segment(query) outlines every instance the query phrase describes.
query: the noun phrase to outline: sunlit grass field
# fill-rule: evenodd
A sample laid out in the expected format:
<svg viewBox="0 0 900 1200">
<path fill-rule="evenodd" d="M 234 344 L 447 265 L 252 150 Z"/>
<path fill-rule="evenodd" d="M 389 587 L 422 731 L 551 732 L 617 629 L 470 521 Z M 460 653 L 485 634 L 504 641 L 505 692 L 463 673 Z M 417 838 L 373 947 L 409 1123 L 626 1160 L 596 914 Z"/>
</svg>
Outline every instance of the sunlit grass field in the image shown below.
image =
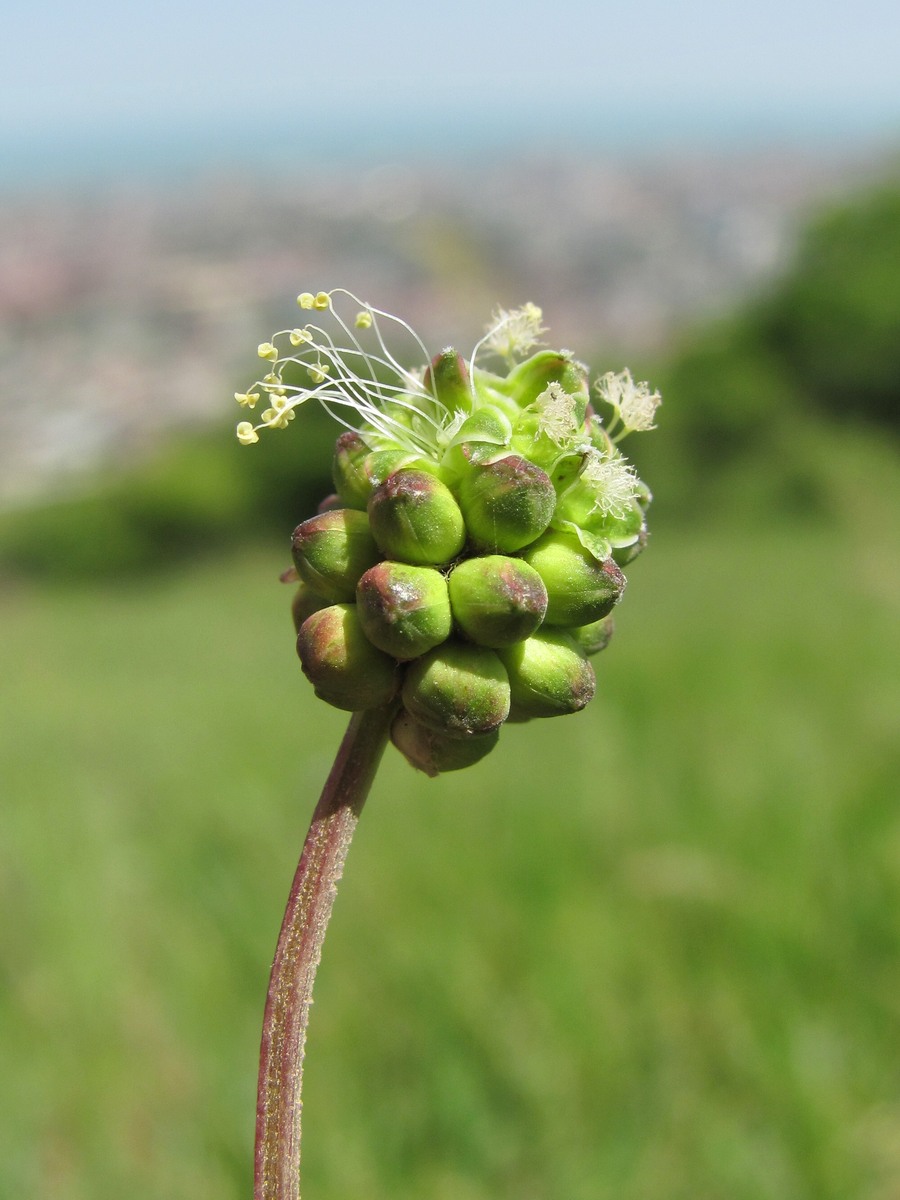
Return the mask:
<svg viewBox="0 0 900 1200">
<path fill-rule="evenodd" d="M 861 491 L 852 485 L 841 521 L 760 520 L 755 528 L 659 523 L 650 552 L 634 564 L 612 645 L 598 660 L 598 699 L 580 716 L 507 728 L 495 753 L 474 769 L 429 782 L 389 751 L 353 845 L 316 989 L 305 1091 L 303 1200 L 895 1200 L 900 1194 L 900 818 L 895 725 L 900 710 L 898 588 L 896 477 L 886 468 Z M 8 587 L 0 603 L 3 694 L 0 997 L 0 1195 L 33 1200 L 234 1200 L 250 1196 L 256 1054 L 268 969 L 297 852 L 346 718 L 314 701 L 293 654 L 280 554 L 258 551 L 175 576 L 106 589 Z"/>
</svg>

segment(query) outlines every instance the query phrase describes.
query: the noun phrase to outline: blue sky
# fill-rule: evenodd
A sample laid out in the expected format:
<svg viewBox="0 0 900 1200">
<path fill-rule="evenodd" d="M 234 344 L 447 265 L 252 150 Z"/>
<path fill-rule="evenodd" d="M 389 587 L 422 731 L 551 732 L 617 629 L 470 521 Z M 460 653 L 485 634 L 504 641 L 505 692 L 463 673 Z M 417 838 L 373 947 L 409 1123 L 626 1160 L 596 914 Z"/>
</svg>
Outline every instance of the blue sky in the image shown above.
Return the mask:
<svg viewBox="0 0 900 1200">
<path fill-rule="evenodd" d="M 486 130 L 494 120 L 539 128 L 556 113 L 577 111 L 597 127 L 631 113 L 650 125 L 677 120 L 792 128 L 807 123 L 880 130 L 900 128 L 900 5 L 894 0 L 619 0 L 614 5 L 603 0 L 460 0 L 438 5 L 408 0 L 350 3 L 345 0 L 230 2 L 226 0 L 42 0 L 7 0 L 0 39 L 0 137 L 11 139 L 80 135 L 109 128 L 245 125 L 251 139 L 253 123 L 284 120 L 321 127 L 333 119 L 357 129 L 361 136 L 430 112 L 445 121 L 472 115 Z"/>
</svg>

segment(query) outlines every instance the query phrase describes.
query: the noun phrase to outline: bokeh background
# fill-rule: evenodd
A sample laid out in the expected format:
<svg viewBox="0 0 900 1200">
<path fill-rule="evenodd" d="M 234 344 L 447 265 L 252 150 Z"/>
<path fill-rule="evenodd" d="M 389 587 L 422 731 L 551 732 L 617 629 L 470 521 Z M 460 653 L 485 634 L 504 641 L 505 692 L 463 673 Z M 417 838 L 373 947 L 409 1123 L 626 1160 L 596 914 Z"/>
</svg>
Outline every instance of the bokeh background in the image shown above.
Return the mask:
<svg viewBox="0 0 900 1200">
<path fill-rule="evenodd" d="M 250 1195 L 256 1056 L 268 967 L 301 840 L 345 720 L 314 701 L 294 658 L 283 569 L 289 532 L 327 490 L 332 426 L 312 411 L 251 449 L 235 445 L 233 395 L 256 373 L 255 344 L 288 323 L 297 291 L 344 286 L 411 321 L 430 345 L 472 345 L 495 304 L 541 303 L 553 336 L 600 372 L 627 366 L 664 392 L 658 432 L 633 442 L 640 469 L 655 491 L 650 550 L 636 562 L 592 706 L 575 718 L 506 729 L 497 751 L 472 770 L 429 782 L 389 751 L 353 846 L 317 986 L 306 1081 L 304 1196 L 347 1200 L 896 1200 L 900 1195 L 900 831 L 896 721 L 900 710 L 897 419 L 900 388 L 900 8 L 873 0 L 594 3 L 407 5 L 57 2 L 10 8 L 0 49 L 0 896 L 0 1195 L 48 1200 L 225 1200 Z"/>
</svg>

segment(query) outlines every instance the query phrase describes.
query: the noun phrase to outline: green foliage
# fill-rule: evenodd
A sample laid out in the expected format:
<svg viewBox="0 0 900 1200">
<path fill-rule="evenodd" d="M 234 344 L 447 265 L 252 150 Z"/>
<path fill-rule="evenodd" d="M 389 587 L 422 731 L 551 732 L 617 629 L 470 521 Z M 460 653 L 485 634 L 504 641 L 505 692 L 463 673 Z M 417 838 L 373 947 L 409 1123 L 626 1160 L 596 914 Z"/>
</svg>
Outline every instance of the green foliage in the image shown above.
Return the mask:
<svg viewBox="0 0 900 1200">
<path fill-rule="evenodd" d="M 305 1190 L 320 1200 L 523 1200 L 523 1196 L 582 1200 L 883 1200 L 895 1185 L 898 1136 L 896 998 L 900 991 L 900 839 L 895 801 L 899 562 L 886 551 L 900 516 L 890 449 L 861 436 L 842 442 L 840 521 L 823 528 L 785 517 L 746 529 L 657 522 L 654 551 L 637 561 L 613 642 L 597 662 L 598 699 L 578 717 L 508 729 L 498 751 L 468 771 L 430 782 L 389 749 L 350 855 L 317 987 L 304 1098 Z M 250 1192 L 256 1057 L 268 966 L 305 826 L 344 726 L 344 717 L 315 701 L 293 655 L 289 589 L 274 582 L 283 560 L 274 549 L 123 589 L 6 589 L 1 669 L 11 708 L 0 729 L 6 808 L 1 848 L 0 1015 L 0 1195 L 71 1200 L 237 1200 Z M 834 446 L 823 436 L 817 451 L 827 466 Z"/>
<path fill-rule="evenodd" d="M 264 445 L 247 448 L 236 444 L 231 426 L 184 433 L 167 442 L 150 460 L 121 474 L 93 481 L 82 495 L 3 514 L 0 520 L 0 560 L 5 571 L 53 580 L 80 580 L 121 578 L 176 567 L 224 550 L 247 536 L 283 535 L 286 544 L 294 524 L 314 511 L 320 499 L 331 490 L 329 469 L 335 424 L 320 411 L 305 413 L 304 437 L 273 437 Z"/>
<path fill-rule="evenodd" d="M 900 414 L 900 186 L 883 190 L 828 215 L 810 230 L 802 245 L 795 268 L 761 312 L 761 333 L 765 344 L 781 357 L 785 369 L 814 404 L 842 415 L 862 415 L 897 427 Z"/>
<path fill-rule="evenodd" d="M 789 274 L 766 296 L 724 321 L 689 335 L 668 362 L 647 369 L 666 401 L 659 417 L 662 433 L 633 446 L 639 473 L 653 484 L 661 508 L 695 514 L 702 507 L 708 520 L 762 511 L 829 513 L 834 508 L 830 476 L 816 468 L 818 442 L 827 433 L 838 446 L 847 429 L 865 419 L 876 419 L 894 433 L 900 411 L 900 223 L 900 188 L 880 191 L 828 215 L 811 228 Z"/>
</svg>

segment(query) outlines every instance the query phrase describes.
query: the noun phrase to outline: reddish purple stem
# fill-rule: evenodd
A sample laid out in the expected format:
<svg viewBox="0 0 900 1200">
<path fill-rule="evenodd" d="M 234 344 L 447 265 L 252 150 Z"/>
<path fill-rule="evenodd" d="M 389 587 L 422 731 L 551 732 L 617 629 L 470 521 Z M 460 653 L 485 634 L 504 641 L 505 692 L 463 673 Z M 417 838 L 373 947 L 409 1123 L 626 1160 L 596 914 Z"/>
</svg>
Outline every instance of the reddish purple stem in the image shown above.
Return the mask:
<svg viewBox="0 0 900 1200">
<path fill-rule="evenodd" d="M 389 708 L 354 713 L 312 819 L 292 885 L 272 967 L 263 1023 L 257 1102 L 254 1200 L 299 1200 L 303 1060 L 312 989 L 328 922 L 349 845 L 387 741 L 392 712 Z"/>
</svg>

